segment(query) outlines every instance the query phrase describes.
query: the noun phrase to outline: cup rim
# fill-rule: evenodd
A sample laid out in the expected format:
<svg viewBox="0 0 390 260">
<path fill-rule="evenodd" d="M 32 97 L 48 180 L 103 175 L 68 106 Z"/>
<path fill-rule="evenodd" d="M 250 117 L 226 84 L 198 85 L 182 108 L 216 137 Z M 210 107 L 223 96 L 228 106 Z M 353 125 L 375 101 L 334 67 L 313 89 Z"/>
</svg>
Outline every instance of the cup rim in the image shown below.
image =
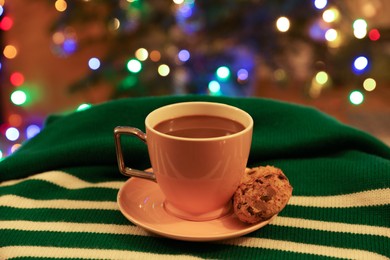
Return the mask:
<svg viewBox="0 0 390 260">
<path fill-rule="evenodd" d="M 235 106 L 223 103 L 216 102 L 194 101 L 187 101 L 185 102 L 181 102 L 169 104 L 158 108 L 149 113 L 145 119 L 146 130 L 152 132 L 157 135 L 161 136 L 165 138 L 174 140 L 203 142 L 206 141 L 214 141 L 225 140 L 237 137 L 237 136 L 244 135 L 249 132 L 252 131 L 254 123 L 253 119 L 250 114 L 242 109 Z M 248 124 L 244 125 L 244 129 L 231 135 L 214 137 L 204 138 L 197 138 L 181 137 L 169 135 L 158 131 L 154 129 L 154 127 L 150 125 L 150 119 L 155 113 L 159 113 L 163 110 L 169 109 L 173 107 L 180 106 L 186 106 L 189 105 L 204 105 L 224 107 L 237 111 L 243 115 L 248 120 Z M 235 120 L 228 117 L 224 117 L 233 120 Z M 165 120 L 161 120 L 161 122 Z"/>
</svg>

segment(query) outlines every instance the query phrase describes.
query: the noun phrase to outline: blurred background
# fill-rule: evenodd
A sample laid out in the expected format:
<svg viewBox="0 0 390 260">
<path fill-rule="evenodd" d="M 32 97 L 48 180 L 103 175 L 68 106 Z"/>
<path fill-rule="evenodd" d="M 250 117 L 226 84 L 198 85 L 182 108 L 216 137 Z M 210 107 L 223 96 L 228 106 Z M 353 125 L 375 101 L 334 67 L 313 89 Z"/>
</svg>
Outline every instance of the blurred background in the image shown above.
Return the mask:
<svg viewBox="0 0 390 260">
<path fill-rule="evenodd" d="M 0 159 L 7 156 L 40 131 L 47 116 L 53 114 L 66 114 L 85 109 L 109 100 L 128 97 L 193 94 L 240 97 L 255 97 L 270 98 L 314 107 L 336 118 L 344 123 L 368 132 L 390 145 L 390 17 L 390 1 L 376 0 L 164 0 L 0 0 L 0 113 Z"/>
</svg>

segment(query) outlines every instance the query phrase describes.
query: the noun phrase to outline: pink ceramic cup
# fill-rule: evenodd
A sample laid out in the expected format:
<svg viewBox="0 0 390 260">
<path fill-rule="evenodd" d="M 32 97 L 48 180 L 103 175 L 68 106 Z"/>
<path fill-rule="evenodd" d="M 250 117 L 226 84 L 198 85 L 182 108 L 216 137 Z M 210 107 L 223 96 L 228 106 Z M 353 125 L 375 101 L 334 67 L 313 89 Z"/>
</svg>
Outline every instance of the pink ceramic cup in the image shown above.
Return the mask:
<svg viewBox="0 0 390 260">
<path fill-rule="evenodd" d="M 253 125 L 253 120 L 249 114 L 238 108 L 226 104 L 209 102 L 183 102 L 165 106 L 152 111 L 145 119 L 146 134 L 136 128 L 125 126 L 119 126 L 114 129 L 115 140 L 118 164 L 121 173 L 127 176 L 146 178 L 156 182 L 165 196 L 164 208 L 171 214 L 184 219 L 196 221 L 204 221 L 221 217 L 230 211 L 232 197 L 239 184 L 240 179 L 245 170 L 251 146 Z M 233 120 L 243 125 L 244 129 L 231 135 L 206 138 L 188 138 L 173 136 L 158 131 L 154 128 L 158 123 L 170 119 L 190 115 L 205 115 L 216 116 Z M 129 168 L 124 164 L 120 138 L 121 134 L 133 135 L 144 141 L 147 145 L 153 173 L 141 171 Z"/>
</svg>

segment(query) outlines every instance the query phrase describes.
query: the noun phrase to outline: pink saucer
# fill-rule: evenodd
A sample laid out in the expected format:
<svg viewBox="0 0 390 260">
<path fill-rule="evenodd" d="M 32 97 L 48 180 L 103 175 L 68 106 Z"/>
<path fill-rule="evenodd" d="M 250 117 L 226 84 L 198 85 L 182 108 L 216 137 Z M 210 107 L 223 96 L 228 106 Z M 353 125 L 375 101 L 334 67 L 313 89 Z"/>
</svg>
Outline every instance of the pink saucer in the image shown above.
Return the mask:
<svg viewBox="0 0 390 260">
<path fill-rule="evenodd" d="M 118 193 L 117 200 L 120 210 L 125 217 L 133 223 L 149 231 L 165 237 L 181 240 L 192 241 L 208 241 L 219 240 L 237 237 L 250 233 L 268 224 L 274 217 L 266 221 L 256 224 L 251 225 L 243 223 L 237 218 L 233 212 L 230 213 L 221 218 L 208 221 L 200 221 L 202 222 L 184 220 L 170 214 L 163 208 L 164 197 L 157 184 L 151 181 L 133 177 L 129 179 L 121 188 Z"/>
</svg>

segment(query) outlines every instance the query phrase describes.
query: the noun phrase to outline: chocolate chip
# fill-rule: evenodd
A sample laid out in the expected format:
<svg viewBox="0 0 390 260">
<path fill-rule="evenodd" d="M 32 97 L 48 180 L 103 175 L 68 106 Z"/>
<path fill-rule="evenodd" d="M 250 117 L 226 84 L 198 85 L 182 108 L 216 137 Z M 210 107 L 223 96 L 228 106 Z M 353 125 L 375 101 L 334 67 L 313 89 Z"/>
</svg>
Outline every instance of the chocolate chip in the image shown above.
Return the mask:
<svg viewBox="0 0 390 260">
<path fill-rule="evenodd" d="M 252 170 L 250 171 L 246 174 L 250 175 L 254 174 L 256 171 L 257 170 Z"/>
<path fill-rule="evenodd" d="M 265 201 L 266 202 L 270 201 L 272 198 L 271 196 L 265 195 L 263 196 L 261 196 L 261 200 Z"/>
<path fill-rule="evenodd" d="M 248 213 L 253 216 L 254 215 L 255 215 L 254 209 L 250 206 L 247 208 Z"/>
</svg>

